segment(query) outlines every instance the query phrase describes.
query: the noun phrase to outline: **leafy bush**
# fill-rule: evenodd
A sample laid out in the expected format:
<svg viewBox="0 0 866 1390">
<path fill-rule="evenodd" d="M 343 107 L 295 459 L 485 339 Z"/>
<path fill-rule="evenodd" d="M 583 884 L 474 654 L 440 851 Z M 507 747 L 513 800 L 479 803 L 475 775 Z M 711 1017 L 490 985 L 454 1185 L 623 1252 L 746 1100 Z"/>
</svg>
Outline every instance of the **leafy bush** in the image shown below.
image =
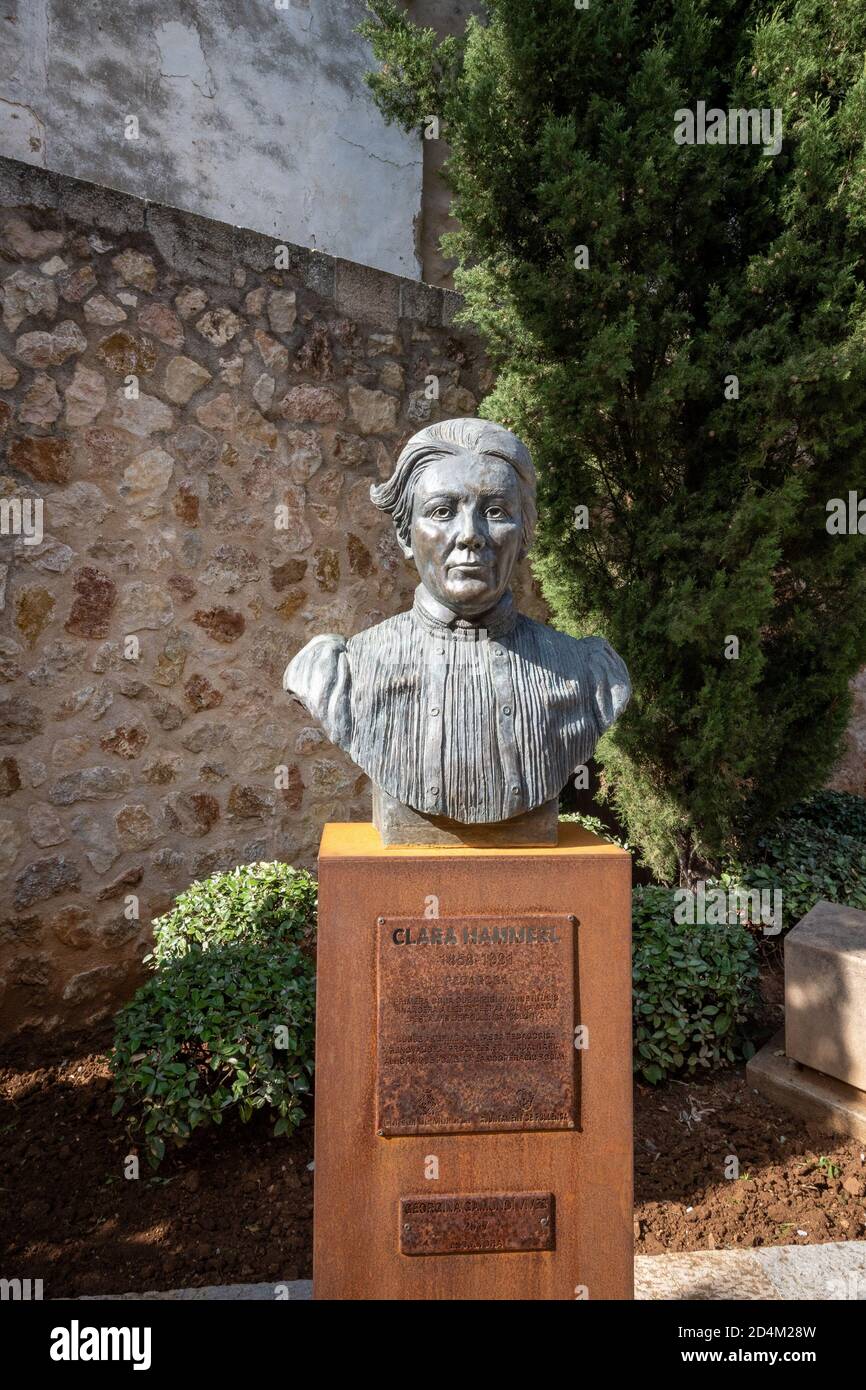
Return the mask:
<svg viewBox="0 0 866 1390">
<path fill-rule="evenodd" d="M 617 845 L 623 849 L 629 850 L 630 846 L 622 839 L 617 836 L 598 817 L 574 812 L 560 814 L 559 818 L 560 822 L 577 824 L 609 843 Z"/>
<path fill-rule="evenodd" d="M 756 842 L 756 861 L 747 866 L 733 865 L 730 872 L 737 880 L 752 889 L 782 892 L 782 925 L 787 929 L 793 926 L 819 901 L 824 900 L 866 910 L 866 840 L 808 820 L 784 818 Z"/>
<path fill-rule="evenodd" d="M 275 1112 L 274 1135 L 292 1133 L 303 1117 L 302 1102 L 309 1089 L 314 1064 L 315 966 L 312 948 L 315 931 L 316 885 L 313 876 L 280 864 L 253 864 L 193 884 L 176 899 L 173 909 L 155 922 L 156 944 L 150 961 L 155 974 L 117 1015 L 114 1045 L 109 1060 L 117 1092 L 113 1113 L 128 1108 L 130 1134 L 140 1133 L 150 1162 L 157 1167 L 169 1142 L 184 1143 L 196 1129 L 235 1113 L 244 1123 L 263 1107 Z"/>
<path fill-rule="evenodd" d="M 196 944 L 207 951 L 215 946 L 240 941 L 268 945 L 280 940 L 310 943 L 314 940 L 317 904 L 317 882 L 312 874 L 286 864 L 262 862 L 243 866 L 194 882 L 178 896 L 169 912 L 154 920 L 154 959 L 159 963 L 179 957 Z"/>
<path fill-rule="evenodd" d="M 802 820 L 842 834 L 866 841 L 866 797 L 850 793 L 831 790 L 823 790 L 795 804 L 786 815 L 785 820 Z"/>
<path fill-rule="evenodd" d="M 691 1073 L 751 1056 L 755 1048 L 743 1035 L 741 1025 L 749 1018 L 757 1001 L 757 946 L 745 925 L 695 926 L 674 922 L 674 892 L 666 888 L 650 886 L 633 889 L 634 1069 L 654 1084 L 677 1072 Z"/>
</svg>

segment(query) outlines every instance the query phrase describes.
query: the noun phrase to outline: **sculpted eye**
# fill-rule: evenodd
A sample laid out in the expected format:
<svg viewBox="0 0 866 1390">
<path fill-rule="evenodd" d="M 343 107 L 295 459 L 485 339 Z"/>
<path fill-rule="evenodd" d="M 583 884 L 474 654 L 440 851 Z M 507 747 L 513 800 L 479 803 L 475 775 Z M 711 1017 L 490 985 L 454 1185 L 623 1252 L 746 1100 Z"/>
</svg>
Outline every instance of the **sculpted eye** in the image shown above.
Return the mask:
<svg viewBox="0 0 866 1390">
<path fill-rule="evenodd" d="M 505 520 L 509 519 L 509 515 L 505 509 L 497 505 L 495 505 L 488 508 L 486 513 L 488 517 L 494 520 Z"/>
<path fill-rule="evenodd" d="M 452 514 L 451 510 L 447 505 L 441 504 L 434 508 L 429 514 L 433 519 L 440 520 L 447 520 Z"/>
</svg>

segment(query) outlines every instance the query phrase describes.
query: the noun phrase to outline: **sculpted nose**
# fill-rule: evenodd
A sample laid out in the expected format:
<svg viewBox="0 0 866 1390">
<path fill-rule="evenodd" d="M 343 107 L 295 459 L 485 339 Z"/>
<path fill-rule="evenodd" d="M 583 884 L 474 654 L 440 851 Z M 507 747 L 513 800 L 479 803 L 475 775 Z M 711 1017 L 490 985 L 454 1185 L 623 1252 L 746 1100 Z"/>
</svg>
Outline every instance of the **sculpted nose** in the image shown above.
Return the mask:
<svg viewBox="0 0 866 1390">
<path fill-rule="evenodd" d="M 484 541 L 474 509 L 466 508 L 461 510 L 457 541 L 458 548 L 476 551 L 483 547 Z"/>
</svg>

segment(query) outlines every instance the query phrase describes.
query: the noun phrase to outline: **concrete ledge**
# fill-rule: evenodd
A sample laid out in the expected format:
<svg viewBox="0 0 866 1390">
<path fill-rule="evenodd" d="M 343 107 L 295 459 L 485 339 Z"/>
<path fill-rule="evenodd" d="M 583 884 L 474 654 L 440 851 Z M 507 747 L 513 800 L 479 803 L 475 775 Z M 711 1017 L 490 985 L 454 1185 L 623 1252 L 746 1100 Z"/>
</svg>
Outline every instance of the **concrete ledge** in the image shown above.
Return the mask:
<svg viewBox="0 0 866 1390">
<path fill-rule="evenodd" d="M 25 205 L 37 209 L 55 209 L 59 206 L 61 177 L 49 170 L 4 157 L 0 159 L 0 206 L 11 206 Z M 77 181 L 67 180 L 74 187 Z"/>
<path fill-rule="evenodd" d="M 333 299 L 342 313 L 394 330 L 401 319 L 429 327 L 449 327 L 463 298 L 451 291 L 347 261 L 290 242 L 276 234 L 269 236 L 162 204 L 147 201 L 120 190 L 63 175 L 6 157 L 0 157 L 0 207 L 58 211 L 68 223 L 97 227 L 112 235 L 148 233 L 166 262 L 182 275 L 231 285 L 233 268 L 246 267 L 262 273 L 274 268 L 274 250 L 277 245 L 288 246 L 288 271 L 323 299 Z"/>
<path fill-rule="evenodd" d="M 866 1299 L 866 1241 L 851 1241 L 814 1245 L 770 1247 L 749 1251 L 698 1252 L 637 1257 L 635 1261 L 635 1297 L 640 1300 L 715 1301 L 781 1301 L 790 1300 L 829 1301 Z"/>
<path fill-rule="evenodd" d="M 400 305 L 400 280 L 395 277 L 385 276 L 382 272 L 338 259 L 336 267 L 335 302 L 338 310 L 350 317 L 377 324 L 386 329 L 396 328 L 399 319 Z"/>
<path fill-rule="evenodd" d="M 866 1093 L 846 1083 L 802 1065 L 785 1055 L 785 1033 L 781 1030 L 747 1063 L 746 1074 L 749 1084 L 772 1101 L 832 1133 L 843 1134 L 866 1141 Z"/>
<path fill-rule="evenodd" d="M 755 1252 L 727 1250 L 712 1252 L 696 1252 L 635 1257 L 635 1299 L 643 1301 L 721 1301 L 725 1300 L 777 1301 L 781 1296 L 760 1265 Z"/>
<path fill-rule="evenodd" d="M 243 1284 L 226 1286 L 208 1286 L 160 1292 L 155 1291 L 109 1295 L 85 1296 L 75 1301 L 257 1301 L 281 1302 L 310 1301 L 312 1297 L 312 1280 L 295 1280 L 282 1283 Z"/>
<path fill-rule="evenodd" d="M 866 1240 L 814 1245 L 784 1246 L 748 1251 L 734 1250 L 636 1257 L 635 1262 L 635 1299 L 643 1301 L 779 1301 L 790 1300 L 829 1301 L 866 1299 Z M 312 1282 L 304 1280 L 282 1284 L 264 1283 L 86 1297 L 77 1301 L 309 1301 L 312 1297 Z"/>
<path fill-rule="evenodd" d="M 139 232 L 145 230 L 148 207 L 146 201 L 110 188 L 67 180 L 56 174 L 56 190 L 58 197 L 58 207 L 62 206 L 63 213 L 68 220 L 86 222 L 113 235 Z"/>
<path fill-rule="evenodd" d="M 211 282 L 231 285 L 233 269 L 237 263 L 234 255 L 235 229 L 227 224 L 214 222 L 202 217 L 155 204 L 149 204 L 147 210 L 147 228 L 159 252 L 167 263 L 186 274 Z"/>
</svg>

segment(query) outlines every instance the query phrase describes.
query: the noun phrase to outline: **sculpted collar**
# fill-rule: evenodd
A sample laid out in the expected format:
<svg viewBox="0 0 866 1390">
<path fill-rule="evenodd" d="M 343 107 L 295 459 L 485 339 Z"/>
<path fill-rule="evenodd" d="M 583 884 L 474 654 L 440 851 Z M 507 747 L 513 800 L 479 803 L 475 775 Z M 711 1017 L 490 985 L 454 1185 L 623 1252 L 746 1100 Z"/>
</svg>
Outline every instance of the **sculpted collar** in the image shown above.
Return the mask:
<svg viewBox="0 0 866 1390">
<path fill-rule="evenodd" d="M 433 597 L 422 584 L 416 588 L 412 612 L 413 618 L 430 635 L 460 640 L 476 641 L 483 637 L 501 638 L 513 631 L 518 619 L 518 615 L 510 590 L 506 592 L 494 608 L 472 620 L 463 619 Z"/>
</svg>

